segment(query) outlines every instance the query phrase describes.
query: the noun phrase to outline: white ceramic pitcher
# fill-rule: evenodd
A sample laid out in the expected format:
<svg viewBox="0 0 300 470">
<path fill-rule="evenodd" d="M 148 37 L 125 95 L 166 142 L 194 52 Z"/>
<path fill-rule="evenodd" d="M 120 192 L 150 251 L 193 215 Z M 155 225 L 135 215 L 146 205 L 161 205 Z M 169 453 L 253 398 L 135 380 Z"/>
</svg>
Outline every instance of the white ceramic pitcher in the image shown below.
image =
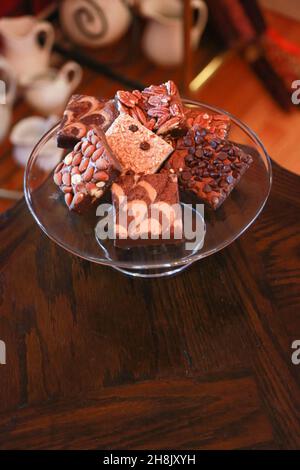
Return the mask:
<svg viewBox="0 0 300 470">
<path fill-rule="evenodd" d="M 148 58 L 159 65 L 168 66 L 173 66 L 182 63 L 184 55 L 184 39 L 183 16 L 183 2 L 180 0 L 141 0 L 141 14 L 150 20 L 145 29 L 142 43 L 144 51 Z M 197 19 L 192 28 L 191 33 L 191 46 L 194 50 L 198 44 L 206 25 L 208 17 L 208 10 L 206 4 L 203 0 L 191 0 L 192 9 L 197 12 Z"/>
<path fill-rule="evenodd" d="M 0 57 L 0 142 L 4 139 L 10 126 L 12 113 L 12 107 L 14 102 L 16 90 L 16 83 L 15 78 L 11 69 L 8 63 L 4 58 Z"/>
<path fill-rule="evenodd" d="M 20 85 L 29 76 L 37 75 L 45 71 L 49 67 L 50 54 L 54 40 L 54 31 L 52 25 L 46 21 L 40 22 L 31 16 L 4 18 L 0 19 L 0 34 L 3 42 L 4 50 L 4 55 L 15 74 Z M 42 34 L 44 38 L 43 44 L 40 44 L 39 38 Z"/>
<path fill-rule="evenodd" d="M 24 89 L 25 97 L 26 101 L 37 111 L 43 115 L 48 116 L 52 114 L 61 115 L 71 94 L 80 83 L 82 76 L 82 70 L 79 64 L 70 60 L 59 70 L 50 68 L 44 73 L 31 78 L 28 84 Z"/>
</svg>

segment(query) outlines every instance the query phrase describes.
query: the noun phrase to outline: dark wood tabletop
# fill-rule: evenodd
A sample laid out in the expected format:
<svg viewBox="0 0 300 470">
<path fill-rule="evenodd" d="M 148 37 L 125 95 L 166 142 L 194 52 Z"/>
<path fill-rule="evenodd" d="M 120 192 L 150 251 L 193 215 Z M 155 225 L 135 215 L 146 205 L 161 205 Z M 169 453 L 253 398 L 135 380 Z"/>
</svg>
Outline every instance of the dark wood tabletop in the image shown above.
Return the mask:
<svg viewBox="0 0 300 470">
<path fill-rule="evenodd" d="M 23 201 L 0 217 L 0 339 L 6 342 L 6 365 L 0 365 L 0 449 L 7 449 L 216 449 L 248 448 L 255 449 L 297 449 L 300 445 L 299 399 L 300 366 L 292 363 L 292 342 L 300 338 L 300 178 L 274 164 L 274 183 L 268 203 L 256 222 L 240 239 L 219 253 L 196 263 L 180 275 L 167 279 L 131 279 L 109 268 L 91 264 L 69 254 L 49 240 L 36 225 Z"/>
</svg>

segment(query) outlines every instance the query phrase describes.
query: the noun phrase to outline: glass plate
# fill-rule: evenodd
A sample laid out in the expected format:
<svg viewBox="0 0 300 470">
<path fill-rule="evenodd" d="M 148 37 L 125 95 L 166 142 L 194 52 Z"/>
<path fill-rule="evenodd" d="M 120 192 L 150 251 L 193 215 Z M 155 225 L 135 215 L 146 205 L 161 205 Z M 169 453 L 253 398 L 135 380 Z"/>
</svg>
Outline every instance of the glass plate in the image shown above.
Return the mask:
<svg viewBox="0 0 300 470">
<path fill-rule="evenodd" d="M 53 182 L 52 171 L 42 170 L 43 147 L 55 138 L 59 123 L 41 139 L 34 149 L 28 161 L 24 177 L 25 195 L 28 206 L 37 223 L 50 239 L 71 253 L 89 261 L 110 266 L 129 275 L 144 277 L 159 277 L 177 273 L 196 261 L 213 254 L 227 246 L 239 237 L 255 220 L 263 208 L 270 192 L 272 176 L 270 159 L 263 145 L 253 131 L 235 117 L 222 110 L 206 104 L 185 100 L 185 106 L 201 108 L 202 112 L 227 114 L 231 120 L 230 140 L 242 146 L 253 158 L 252 165 L 221 207 L 215 211 L 205 208 L 203 221 L 202 212 L 188 206 L 194 223 L 198 222 L 202 234 L 192 248 L 187 249 L 185 242 L 177 245 L 165 244 L 149 247 L 140 247 L 125 249 L 115 248 L 112 240 L 98 242 L 95 229 L 100 218 L 96 216 L 96 208 L 87 214 L 80 216 L 69 211 L 63 200 L 61 192 Z M 110 194 L 106 194 L 106 202 L 110 202 Z"/>
</svg>

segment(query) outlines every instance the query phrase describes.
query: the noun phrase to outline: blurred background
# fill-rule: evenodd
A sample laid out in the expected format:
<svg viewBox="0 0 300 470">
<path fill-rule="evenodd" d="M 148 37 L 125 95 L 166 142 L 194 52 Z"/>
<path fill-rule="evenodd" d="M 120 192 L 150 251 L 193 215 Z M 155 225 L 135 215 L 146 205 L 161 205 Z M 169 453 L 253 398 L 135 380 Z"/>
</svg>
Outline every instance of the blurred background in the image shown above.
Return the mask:
<svg viewBox="0 0 300 470">
<path fill-rule="evenodd" d="M 108 98 L 114 96 L 116 90 L 138 88 L 172 79 L 179 85 L 182 96 L 219 106 L 236 115 L 257 133 L 265 145 L 272 159 L 288 170 L 300 175 L 300 161 L 298 141 L 300 126 L 300 0 L 63 0 L 1 1 L 0 11 L 0 212 L 8 211 L 22 195 L 24 167 L 33 147 L 40 137 L 59 120 L 71 94 L 78 93 L 94 95 Z M 59 156 L 57 148 L 48 148 L 44 164 L 51 167 Z"/>
</svg>

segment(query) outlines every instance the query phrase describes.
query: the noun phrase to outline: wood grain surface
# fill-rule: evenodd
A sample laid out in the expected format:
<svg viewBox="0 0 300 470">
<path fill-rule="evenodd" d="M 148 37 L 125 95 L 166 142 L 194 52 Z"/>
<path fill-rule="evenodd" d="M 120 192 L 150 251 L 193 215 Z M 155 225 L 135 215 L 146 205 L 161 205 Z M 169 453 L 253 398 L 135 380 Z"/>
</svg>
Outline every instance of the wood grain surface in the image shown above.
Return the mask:
<svg viewBox="0 0 300 470">
<path fill-rule="evenodd" d="M 72 256 L 51 242 L 37 227 L 23 201 L 0 218 L 0 338 L 7 343 L 7 365 L 0 365 L 0 449 L 241 449 L 295 449 L 300 447 L 299 399 L 300 367 L 291 363 L 291 343 L 300 337 L 300 191 L 299 178 L 274 164 L 274 185 L 267 206 L 254 225 L 237 241 L 221 252 L 197 263 L 176 278 L 156 280 L 130 279 L 111 269 L 91 264 Z"/>
</svg>

